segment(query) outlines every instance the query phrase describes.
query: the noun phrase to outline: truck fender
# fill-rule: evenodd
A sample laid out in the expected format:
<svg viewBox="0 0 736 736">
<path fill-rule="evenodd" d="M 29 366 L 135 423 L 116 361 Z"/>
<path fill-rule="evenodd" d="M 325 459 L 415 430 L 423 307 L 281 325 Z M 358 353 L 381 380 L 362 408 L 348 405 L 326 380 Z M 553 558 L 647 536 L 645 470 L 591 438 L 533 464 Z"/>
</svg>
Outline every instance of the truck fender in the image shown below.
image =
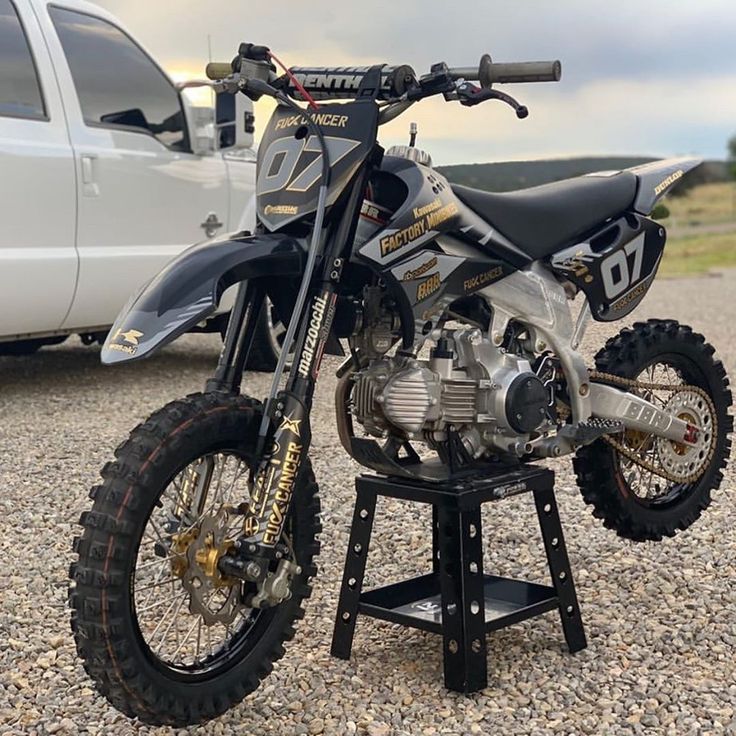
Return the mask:
<svg viewBox="0 0 736 736">
<path fill-rule="evenodd" d="M 116 320 L 102 348 L 101 359 L 104 364 L 114 364 L 141 359 L 170 343 L 202 321 L 214 314 L 224 291 L 231 285 L 248 279 L 274 276 L 297 277 L 303 273 L 305 250 L 298 240 L 279 234 L 265 234 L 255 235 L 241 234 L 198 244 L 186 250 L 174 259 L 127 304 Z"/>
</svg>

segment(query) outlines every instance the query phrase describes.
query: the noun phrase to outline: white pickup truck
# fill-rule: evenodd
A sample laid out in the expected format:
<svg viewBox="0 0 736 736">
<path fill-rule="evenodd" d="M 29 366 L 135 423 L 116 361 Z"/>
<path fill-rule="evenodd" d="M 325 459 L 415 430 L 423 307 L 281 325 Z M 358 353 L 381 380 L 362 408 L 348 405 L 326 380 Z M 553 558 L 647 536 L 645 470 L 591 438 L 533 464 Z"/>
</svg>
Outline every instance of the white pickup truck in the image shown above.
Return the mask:
<svg viewBox="0 0 736 736">
<path fill-rule="evenodd" d="M 169 260 L 189 245 L 222 232 L 253 228 L 254 219 L 255 162 L 252 105 L 242 94 L 235 107 L 230 96 L 208 110 L 195 106 L 115 17 L 95 5 L 77 0 L 0 0 L 0 355 L 31 353 L 43 345 L 61 343 L 69 334 L 79 334 L 86 344 L 101 339 L 126 301 Z M 270 310 L 264 310 L 264 322 L 250 367 L 268 369 L 274 363 L 278 328 L 270 331 Z"/>
</svg>

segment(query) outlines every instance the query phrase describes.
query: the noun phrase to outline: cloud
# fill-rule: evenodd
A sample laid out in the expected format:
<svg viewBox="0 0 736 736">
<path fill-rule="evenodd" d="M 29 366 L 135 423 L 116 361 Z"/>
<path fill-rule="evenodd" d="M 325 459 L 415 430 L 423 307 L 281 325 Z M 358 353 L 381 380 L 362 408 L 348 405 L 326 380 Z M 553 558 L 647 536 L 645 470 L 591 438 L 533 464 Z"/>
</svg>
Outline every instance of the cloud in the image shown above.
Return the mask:
<svg viewBox="0 0 736 736">
<path fill-rule="evenodd" d="M 348 1 L 336 5 L 333 0 L 281 0 L 271 6 L 232 0 L 181 0 L 152 3 L 148 0 L 97 0 L 117 15 L 169 68 L 199 70 L 207 58 L 207 34 L 211 36 L 214 58 L 230 59 L 243 39 L 270 45 L 289 63 L 308 65 L 387 62 L 412 64 L 419 73 L 441 59 L 455 66 L 473 64 L 487 50 L 499 61 L 559 58 L 563 61 L 563 81 L 558 84 L 505 87 L 529 105 L 533 116 L 519 123 L 511 112 L 494 103 L 471 111 L 438 102 L 422 103 L 384 133 L 404 142 L 406 124 L 413 117 L 422 123 L 422 138 L 440 162 L 466 161 L 581 153 L 664 154 L 694 151 L 710 157 L 722 156 L 726 138 L 736 129 L 734 82 L 736 78 L 736 4 L 731 0 L 699 0 L 695 2 L 620 0 L 614 4 L 597 0 L 568 0 L 556 3 L 540 0 L 456 0 Z"/>
</svg>

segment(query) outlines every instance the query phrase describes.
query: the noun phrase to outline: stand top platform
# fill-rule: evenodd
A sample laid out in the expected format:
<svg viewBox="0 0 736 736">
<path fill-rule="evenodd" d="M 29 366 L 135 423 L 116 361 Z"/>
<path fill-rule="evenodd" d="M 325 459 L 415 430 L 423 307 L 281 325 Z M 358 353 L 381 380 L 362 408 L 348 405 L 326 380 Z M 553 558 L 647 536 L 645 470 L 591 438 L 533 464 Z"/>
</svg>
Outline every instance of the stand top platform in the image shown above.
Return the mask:
<svg viewBox="0 0 736 736">
<path fill-rule="evenodd" d="M 370 491 L 379 495 L 426 503 L 447 505 L 451 507 L 463 509 L 474 507 L 481 503 L 499 500 L 523 493 L 554 487 L 554 473 L 550 469 L 531 464 L 526 465 L 489 467 L 465 474 L 451 477 L 423 478 L 398 477 L 373 474 L 364 474 L 356 477 L 356 487 L 360 490 Z"/>
</svg>

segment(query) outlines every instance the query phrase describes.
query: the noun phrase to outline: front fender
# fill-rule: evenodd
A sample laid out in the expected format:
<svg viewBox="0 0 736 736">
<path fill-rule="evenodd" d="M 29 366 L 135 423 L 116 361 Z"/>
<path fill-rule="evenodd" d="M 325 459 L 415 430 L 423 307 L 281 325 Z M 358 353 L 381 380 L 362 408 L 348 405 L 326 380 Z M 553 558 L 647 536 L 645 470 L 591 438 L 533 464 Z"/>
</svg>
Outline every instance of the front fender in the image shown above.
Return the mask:
<svg viewBox="0 0 736 736">
<path fill-rule="evenodd" d="M 280 234 L 244 235 L 206 242 L 189 248 L 174 259 L 128 303 L 116 320 L 103 347 L 101 357 L 104 364 L 112 364 L 140 359 L 148 356 L 161 347 L 171 342 L 214 313 L 224 291 L 231 285 L 249 279 L 273 276 L 296 277 L 302 275 L 305 256 L 304 250 L 297 240 Z"/>
</svg>

